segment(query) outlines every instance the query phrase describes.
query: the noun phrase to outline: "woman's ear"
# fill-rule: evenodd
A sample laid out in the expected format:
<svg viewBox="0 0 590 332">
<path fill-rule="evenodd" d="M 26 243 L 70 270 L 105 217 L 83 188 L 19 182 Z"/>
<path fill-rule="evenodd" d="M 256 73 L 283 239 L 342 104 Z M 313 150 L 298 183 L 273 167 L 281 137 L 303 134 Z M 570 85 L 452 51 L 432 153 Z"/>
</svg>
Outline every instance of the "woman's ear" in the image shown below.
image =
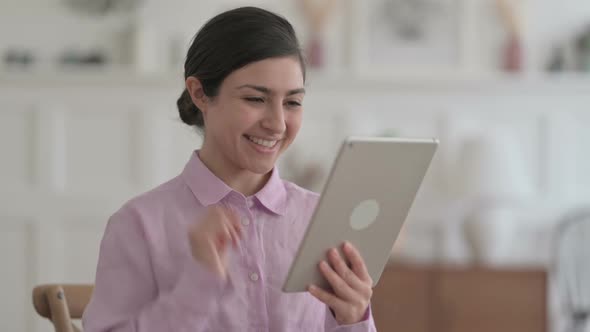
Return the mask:
<svg viewBox="0 0 590 332">
<path fill-rule="evenodd" d="M 186 79 L 185 84 L 187 90 L 194 104 L 198 107 L 201 112 L 205 113 L 207 110 L 207 106 L 208 98 L 205 94 L 201 83 L 199 79 L 195 77 L 191 76 Z"/>
</svg>

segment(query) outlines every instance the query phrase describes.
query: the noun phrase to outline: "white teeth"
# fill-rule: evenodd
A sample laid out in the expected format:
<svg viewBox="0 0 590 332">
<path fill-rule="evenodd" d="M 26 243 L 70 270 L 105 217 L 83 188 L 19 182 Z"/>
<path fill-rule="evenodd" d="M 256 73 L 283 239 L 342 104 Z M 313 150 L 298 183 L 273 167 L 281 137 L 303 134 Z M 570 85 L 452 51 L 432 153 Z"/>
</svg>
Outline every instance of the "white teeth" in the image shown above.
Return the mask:
<svg viewBox="0 0 590 332">
<path fill-rule="evenodd" d="M 271 148 L 272 147 L 277 143 L 277 140 L 266 140 L 258 138 L 251 136 L 247 136 L 249 140 L 259 145 L 260 145 Z"/>
</svg>

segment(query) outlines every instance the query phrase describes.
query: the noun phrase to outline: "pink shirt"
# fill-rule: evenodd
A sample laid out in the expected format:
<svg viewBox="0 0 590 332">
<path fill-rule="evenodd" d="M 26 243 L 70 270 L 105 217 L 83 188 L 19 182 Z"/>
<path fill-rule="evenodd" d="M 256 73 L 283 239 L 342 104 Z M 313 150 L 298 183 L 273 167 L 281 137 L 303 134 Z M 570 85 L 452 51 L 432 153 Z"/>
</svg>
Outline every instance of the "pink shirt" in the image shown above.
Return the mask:
<svg viewBox="0 0 590 332">
<path fill-rule="evenodd" d="M 327 306 L 308 293 L 282 293 L 281 286 L 318 200 L 318 195 L 281 179 L 276 168 L 267 184 L 255 195 L 247 197 L 233 190 L 211 172 L 200 160 L 194 152 L 183 172 L 172 180 L 128 202 L 110 218 L 102 240 L 93 296 L 83 316 L 84 332 L 118 332 L 289 331 L 376 331 L 369 309 L 365 321 L 352 325 L 338 325 Z M 199 220 L 206 207 L 220 202 L 231 205 L 241 216 L 243 236 L 239 248 L 233 249 L 229 256 L 228 279 L 223 281 L 191 257 L 186 228 Z"/>
</svg>

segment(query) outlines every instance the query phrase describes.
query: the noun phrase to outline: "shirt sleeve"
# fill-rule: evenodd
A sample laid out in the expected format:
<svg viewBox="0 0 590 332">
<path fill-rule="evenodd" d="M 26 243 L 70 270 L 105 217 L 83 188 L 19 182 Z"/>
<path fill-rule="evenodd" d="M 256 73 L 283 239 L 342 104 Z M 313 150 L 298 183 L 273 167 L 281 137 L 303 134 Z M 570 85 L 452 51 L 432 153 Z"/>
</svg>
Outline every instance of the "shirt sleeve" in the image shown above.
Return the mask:
<svg viewBox="0 0 590 332">
<path fill-rule="evenodd" d="M 336 320 L 331 311 L 329 307 L 326 304 L 325 325 L 325 331 L 328 332 L 376 332 L 376 327 L 372 315 L 370 305 L 367 309 L 362 321 L 355 324 L 344 325 L 340 325 Z"/>
<path fill-rule="evenodd" d="M 168 292 L 159 292 L 153 272 L 149 248 L 139 217 L 128 211 L 122 210 L 111 217 L 102 240 L 96 274 L 95 287 L 91 300 L 83 315 L 84 332 L 124 332 L 201 331 L 207 328 L 207 318 L 217 312 L 220 304 L 233 292 L 231 277 L 224 281 L 212 272 L 197 263 L 188 253 L 181 274 L 173 288 Z"/>
</svg>

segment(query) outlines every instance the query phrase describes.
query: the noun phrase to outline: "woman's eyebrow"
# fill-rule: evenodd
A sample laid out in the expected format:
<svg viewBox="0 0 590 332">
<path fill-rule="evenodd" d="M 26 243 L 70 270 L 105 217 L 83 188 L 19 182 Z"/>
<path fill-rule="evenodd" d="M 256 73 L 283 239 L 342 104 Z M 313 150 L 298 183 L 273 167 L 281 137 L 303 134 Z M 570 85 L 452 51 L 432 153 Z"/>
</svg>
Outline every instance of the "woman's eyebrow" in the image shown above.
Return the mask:
<svg viewBox="0 0 590 332">
<path fill-rule="evenodd" d="M 266 87 L 262 86 L 248 84 L 244 84 L 236 88 L 237 89 L 248 88 L 253 89 L 265 94 L 271 94 L 272 90 Z M 305 93 L 305 89 L 303 88 L 299 88 L 291 90 L 287 91 L 287 96 L 303 93 Z"/>
<path fill-rule="evenodd" d="M 298 94 L 305 94 L 305 88 L 299 88 L 297 89 L 289 90 L 287 93 L 288 96 Z"/>
</svg>

